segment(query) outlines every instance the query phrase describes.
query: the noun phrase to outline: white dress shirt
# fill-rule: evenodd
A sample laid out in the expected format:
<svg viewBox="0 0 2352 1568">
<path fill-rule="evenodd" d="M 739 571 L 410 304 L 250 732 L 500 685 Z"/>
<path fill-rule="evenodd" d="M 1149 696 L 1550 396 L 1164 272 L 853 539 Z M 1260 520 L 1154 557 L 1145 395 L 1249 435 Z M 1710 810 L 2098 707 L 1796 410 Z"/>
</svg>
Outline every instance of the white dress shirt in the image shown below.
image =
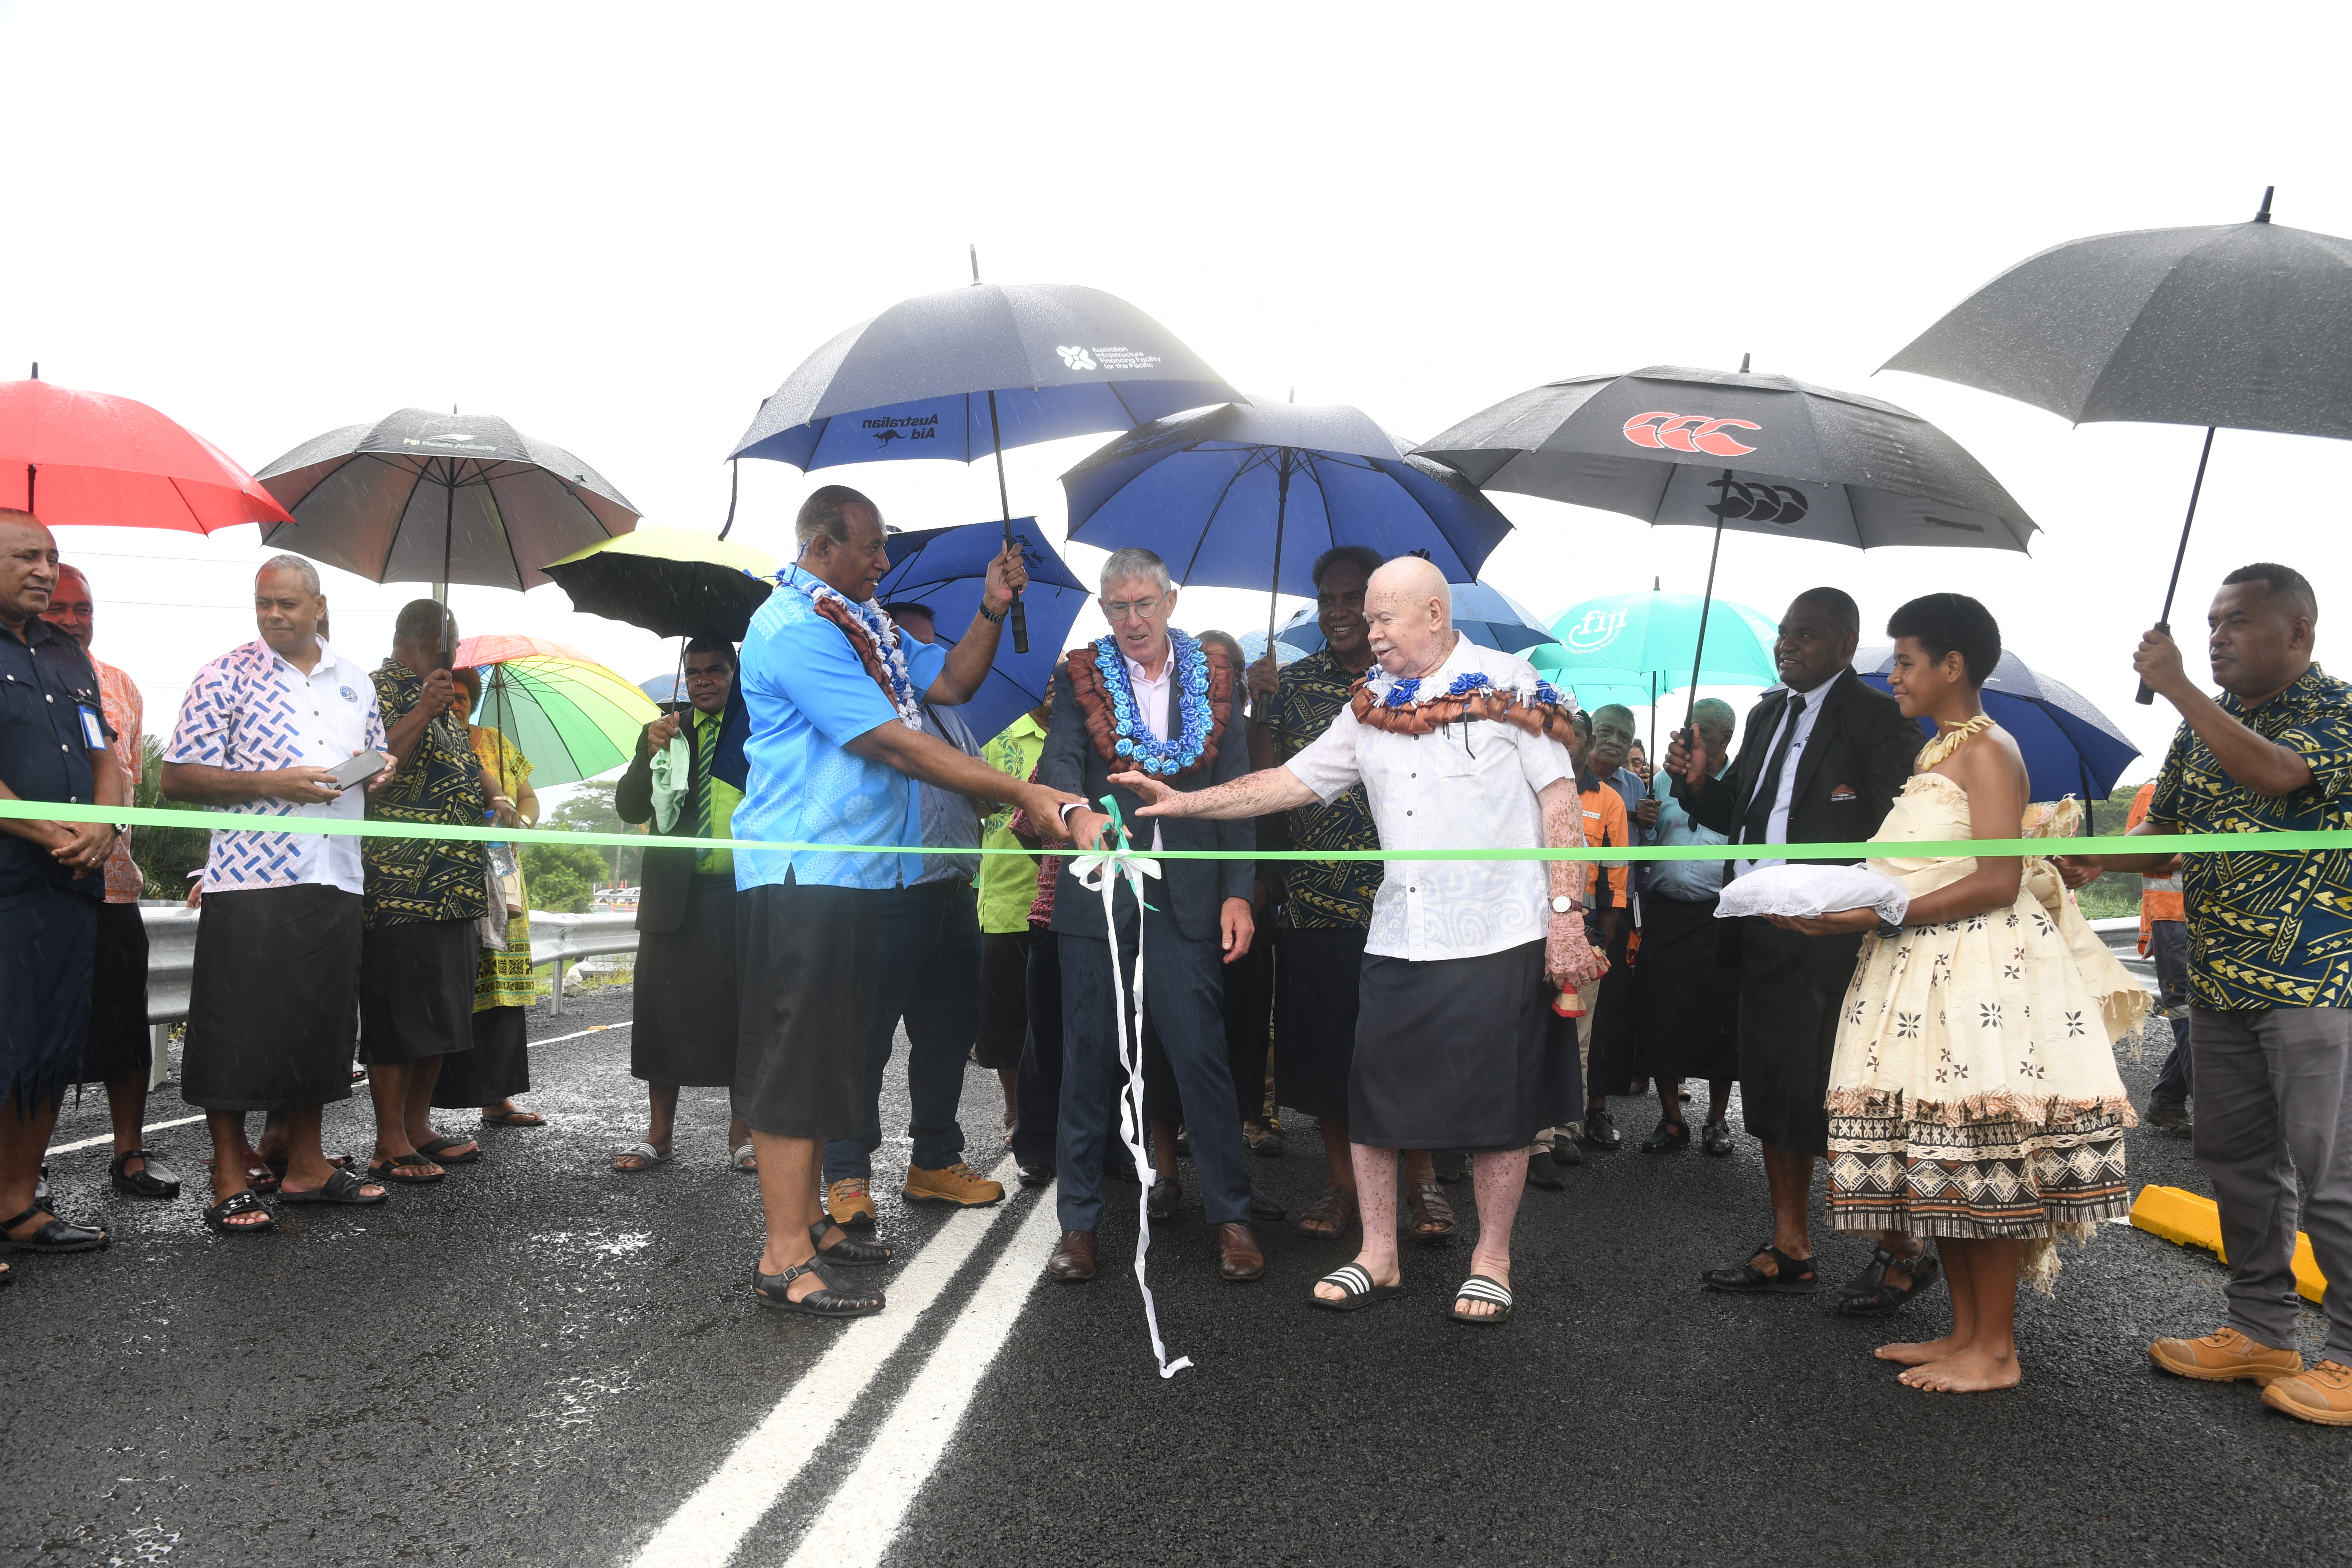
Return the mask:
<svg viewBox="0 0 2352 1568">
<path fill-rule="evenodd" d="M 1283 765 L 1326 804 L 1362 782 L 1384 847 L 1391 849 L 1541 847 L 1545 839 L 1538 792 L 1552 783 L 1574 777 L 1567 747 L 1556 740 L 1500 722 L 1472 720 L 1421 737 L 1363 726 L 1349 706 L 1341 709 L 1323 735 Z M 1531 860 L 1404 860 L 1390 867 L 1375 899 L 1366 952 L 1420 963 L 1475 957 L 1546 938 L 1550 924 L 1548 864 Z M 1457 633 L 1455 644 L 1438 671 L 1422 679 L 1421 693 L 1438 695 L 1462 674 L 1483 671 L 1496 687 L 1528 694 L 1538 681 L 1533 668 L 1516 657 L 1477 646 Z M 1375 668 L 1371 690 L 1383 697 L 1394 680 Z"/>
<path fill-rule="evenodd" d="M 1805 706 L 1795 717 L 1795 731 L 1789 747 L 1761 842 L 1786 844 L 1788 820 L 1803 751 L 1817 722 L 1827 693 L 1840 678 L 1834 674 L 1827 680 L 1802 694 Z M 1786 703 L 1763 757 L 1767 764 L 1782 731 L 1790 725 L 1789 707 Z M 1784 864 L 1785 860 L 1776 858 L 1737 862 L 1735 875 L 1745 875 L 1750 870 Z M 1739 819 L 1744 820 L 1748 803 L 1742 802 Z"/>
</svg>

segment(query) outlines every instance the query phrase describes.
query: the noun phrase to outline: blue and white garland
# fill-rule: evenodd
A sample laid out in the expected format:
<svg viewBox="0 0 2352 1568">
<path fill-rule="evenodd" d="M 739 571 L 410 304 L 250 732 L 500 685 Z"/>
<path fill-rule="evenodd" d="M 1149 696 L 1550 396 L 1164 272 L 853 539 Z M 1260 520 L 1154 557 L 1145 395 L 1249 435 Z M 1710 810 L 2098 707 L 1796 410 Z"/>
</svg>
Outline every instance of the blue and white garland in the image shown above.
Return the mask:
<svg viewBox="0 0 2352 1568">
<path fill-rule="evenodd" d="M 912 684 L 910 670 L 899 643 L 898 628 L 876 601 L 853 602 L 803 569 L 785 570 L 777 580 L 801 592 L 813 602 L 828 598 L 843 605 L 862 626 L 874 643 L 889 682 L 889 695 L 900 721 L 911 730 L 922 730 L 919 697 Z"/>
<path fill-rule="evenodd" d="M 1104 673 L 1104 688 L 1112 704 L 1116 754 L 1132 759 L 1142 773 L 1154 775 L 1175 775 L 1196 764 L 1206 749 L 1211 727 L 1208 666 L 1199 642 L 1181 629 L 1169 629 L 1181 723 L 1179 735 L 1171 740 L 1159 740 L 1140 720 L 1124 658 L 1113 635 L 1096 640 L 1097 669 Z"/>
<path fill-rule="evenodd" d="M 1422 677 L 1397 679 L 1389 689 L 1380 703 L 1382 708 L 1394 710 L 1420 705 Z M 1441 696 L 1428 700 L 1460 700 L 1478 691 L 1497 689 L 1490 677 L 1483 671 L 1471 671 L 1456 676 Z M 1561 693 L 1551 683 L 1539 679 L 1524 700 L 1539 705 L 1570 706 Z"/>
</svg>

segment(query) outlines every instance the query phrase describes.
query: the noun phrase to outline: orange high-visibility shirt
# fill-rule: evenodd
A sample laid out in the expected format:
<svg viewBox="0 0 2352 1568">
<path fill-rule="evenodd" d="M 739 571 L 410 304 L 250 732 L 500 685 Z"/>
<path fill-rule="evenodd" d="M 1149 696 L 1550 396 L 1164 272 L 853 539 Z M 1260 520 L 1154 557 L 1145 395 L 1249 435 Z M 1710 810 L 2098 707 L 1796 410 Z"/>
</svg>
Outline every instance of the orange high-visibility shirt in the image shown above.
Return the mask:
<svg viewBox="0 0 2352 1568">
<path fill-rule="evenodd" d="M 1583 829 L 1588 845 L 1622 847 L 1630 843 L 1627 816 L 1622 795 L 1606 783 L 1596 781 L 1592 788 L 1582 790 Z M 1625 908 L 1628 869 L 1625 865 L 1605 866 L 1596 861 L 1584 863 L 1583 891 L 1589 905 L 1597 908 Z M 1606 896 L 1596 896 L 1596 879 L 1606 875 Z"/>
<path fill-rule="evenodd" d="M 2153 921 L 2185 921 L 2185 911 L 2181 879 L 2178 868 L 2168 876 L 2144 875 L 2140 910 L 2139 952 L 2145 956 L 2149 947 Z M 2147 815 L 2157 783 L 2153 779 L 2140 786 L 2127 815 L 2126 833 L 2137 826 Z"/>
</svg>

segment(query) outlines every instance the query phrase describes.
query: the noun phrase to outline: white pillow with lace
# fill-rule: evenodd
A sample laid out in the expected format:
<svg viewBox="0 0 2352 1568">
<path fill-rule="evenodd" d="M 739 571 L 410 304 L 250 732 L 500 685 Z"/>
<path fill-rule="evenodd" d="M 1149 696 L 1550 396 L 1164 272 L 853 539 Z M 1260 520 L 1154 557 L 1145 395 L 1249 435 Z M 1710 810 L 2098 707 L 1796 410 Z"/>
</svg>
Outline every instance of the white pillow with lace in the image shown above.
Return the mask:
<svg viewBox="0 0 2352 1568">
<path fill-rule="evenodd" d="M 1811 919 L 1850 909 L 1871 908 L 1888 924 L 1902 924 L 1911 896 L 1902 883 L 1864 865 L 1786 864 L 1757 869 L 1725 885 L 1716 911 L 1718 918 L 1774 915 Z"/>
</svg>

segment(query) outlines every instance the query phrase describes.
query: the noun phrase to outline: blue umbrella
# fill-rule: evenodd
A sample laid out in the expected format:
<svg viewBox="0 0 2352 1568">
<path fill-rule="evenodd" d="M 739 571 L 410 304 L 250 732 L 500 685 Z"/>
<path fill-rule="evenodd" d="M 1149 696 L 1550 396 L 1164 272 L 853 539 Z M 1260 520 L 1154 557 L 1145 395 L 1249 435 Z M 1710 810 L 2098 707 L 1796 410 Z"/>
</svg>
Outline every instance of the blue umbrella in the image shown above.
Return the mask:
<svg viewBox="0 0 2352 1568">
<path fill-rule="evenodd" d="M 1264 656 L 1267 642 L 1265 634 L 1256 629 L 1237 637 L 1237 641 L 1243 651 L 1244 667 Z M 1306 651 L 1287 642 L 1277 640 L 1276 644 L 1277 667 L 1286 666 L 1305 656 Z"/>
<path fill-rule="evenodd" d="M 986 451 L 995 455 L 1006 544 L 1013 539 L 1002 452 L 1005 448 L 1078 435 L 1130 428 L 1158 416 L 1239 396 L 1183 343 L 1142 311 L 1106 292 L 1074 285 L 982 285 L 974 251 L 972 286 L 909 299 L 839 333 L 802 363 L 763 404 L 730 456 L 776 459 L 808 470 L 841 463 L 931 457 L 971 463 Z M 1015 600 L 1011 623 L 1015 652 L 1028 651 L 1024 608 Z"/>
<path fill-rule="evenodd" d="M 1474 643 L 1505 652 L 1520 653 L 1555 640 L 1538 617 L 1498 590 L 1481 583 L 1449 583 L 1454 626 Z M 1297 612 L 1278 634 L 1278 641 L 1309 653 L 1325 646 L 1315 606 L 1309 605 Z"/>
<path fill-rule="evenodd" d="M 1270 588 L 1274 594 L 1313 595 L 1310 568 L 1320 552 L 1338 544 L 1366 544 L 1386 556 L 1422 552 L 1452 579 L 1470 580 L 1512 524 L 1477 489 L 1442 464 L 1410 457 L 1403 444 L 1356 408 L 1341 405 L 1231 405 L 1154 422 L 1105 446 L 1062 477 L 1069 505 L 1069 538 L 1108 549 L 1138 544 L 1155 550 L 1184 584 Z"/>
<path fill-rule="evenodd" d="M 2139 751 L 2104 714 L 2071 688 L 2051 677 L 2032 671 L 2015 654 L 2005 650 L 1980 693 L 1985 711 L 2015 738 L 2028 768 L 2031 799 L 2050 802 L 2074 793 L 2087 802 L 2106 796 Z M 1892 645 L 1879 645 L 1858 649 L 1853 666 L 1869 683 L 1885 691 L 1893 664 Z M 1923 730 L 1932 735 L 1934 721 L 1922 719 Z"/>
<path fill-rule="evenodd" d="M 1038 633 L 1034 652 L 1001 647 L 982 688 L 956 711 L 982 741 L 992 737 L 1045 700 L 1065 641 L 1089 594 L 1053 550 L 1038 542 L 1034 518 L 1013 519 L 1030 577 L 1025 597 L 1034 609 Z M 876 598 L 883 604 L 919 602 L 932 608 L 941 642 L 950 646 L 970 624 L 981 603 L 987 569 L 1002 546 L 1001 524 L 986 522 L 892 534 L 887 542 L 892 565 L 880 581 Z"/>
</svg>

